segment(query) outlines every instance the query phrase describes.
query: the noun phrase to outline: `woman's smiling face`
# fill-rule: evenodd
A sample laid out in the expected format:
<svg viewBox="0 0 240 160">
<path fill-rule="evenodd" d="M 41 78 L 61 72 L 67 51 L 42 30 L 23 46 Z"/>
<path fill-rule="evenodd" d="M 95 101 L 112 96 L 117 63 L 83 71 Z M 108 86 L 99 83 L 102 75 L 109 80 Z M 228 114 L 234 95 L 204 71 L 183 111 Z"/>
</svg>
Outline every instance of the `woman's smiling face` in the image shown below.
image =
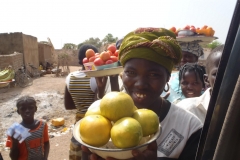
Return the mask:
<svg viewBox="0 0 240 160">
<path fill-rule="evenodd" d="M 151 105 L 154 104 L 161 94 L 165 86 L 169 79 L 169 74 L 168 74 L 166 69 L 160 65 L 151 61 L 150 61 L 143 59 L 135 58 L 137 59 L 131 59 L 125 63 L 124 70 L 122 77 L 123 83 L 125 88 L 127 92 L 132 98 L 135 104 L 138 108 L 150 108 Z"/>
</svg>

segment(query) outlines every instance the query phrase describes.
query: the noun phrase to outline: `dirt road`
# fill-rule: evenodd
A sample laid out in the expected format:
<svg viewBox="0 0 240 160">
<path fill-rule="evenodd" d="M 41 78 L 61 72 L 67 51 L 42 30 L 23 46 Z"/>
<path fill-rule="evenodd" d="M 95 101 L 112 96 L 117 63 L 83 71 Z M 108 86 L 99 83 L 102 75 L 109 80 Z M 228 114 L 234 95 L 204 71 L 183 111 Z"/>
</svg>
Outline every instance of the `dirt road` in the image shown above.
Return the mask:
<svg viewBox="0 0 240 160">
<path fill-rule="evenodd" d="M 41 118 L 46 120 L 49 126 L 50 144 L 50 149 L 49 160 L 68 160 L 68 152 L 70 139 L 72 135 L 71 129 L 72 129 L 74 121 L 74 116 L 75 111 L 69 111 L 65 110 L 63 103 L 63 99 L 65 83 L 65 77 L 55 77 L 55 75 L 48 74 L 44 76 L 33 80 L 33 85 L 25 88 L 21 88 L 17 87 L 11 88 L 5 93 L 0 93 L 0 147 L 1 154 L 3 155 L 4 160 L 10 160 L 9 155 L 9 149 L 5 148 L 6 134 L 6 130 L 15 122 L 20 122 L 21 118 L 16 111 L 16 101 L 20 96 L 27 95 L 33 96 L 37 102 L 38 109 L 35 115 L 36 118 Z M 58 128 L 51 126 L 51 119 L 62 117 L 65 119 L 65 125 Z M 78 67 L 70 67 L 70 71 L 78 70 Z M 68 129 L 65 131 L 63 130 Z"/>
</svg>

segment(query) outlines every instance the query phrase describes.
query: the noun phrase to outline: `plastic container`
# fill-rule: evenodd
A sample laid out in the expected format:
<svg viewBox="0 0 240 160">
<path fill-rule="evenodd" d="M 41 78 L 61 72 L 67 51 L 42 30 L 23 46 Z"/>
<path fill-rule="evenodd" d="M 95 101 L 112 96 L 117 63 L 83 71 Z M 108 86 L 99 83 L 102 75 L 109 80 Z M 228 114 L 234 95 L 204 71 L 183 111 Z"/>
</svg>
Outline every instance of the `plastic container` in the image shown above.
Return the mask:
<svg viewBox="0 0 240 160">
<path fill-rule="evenodd" d="M 88 62 L 90 63 L 84 63 L 85 70 L 89 70 L 87 71 L 92 70 L 96 70 L 93 62 Z"/>
<path fill-rule="evenodd" d="M 188 30 L 181 30 L 178 32 L 178 36 L 192 36 L 196 34 L 197 33 L 192 32 L 194 31 Z"/>
<path fill-rule="evenodd" d="M 117 62 L 115 62 L 111 64 L 103 65 L 99 66 L 95 66 L 96 69 L 98 70 L 102 70 L 107 68 L 111 68 L 119 66 L 118 60 Z"/>
</svg>

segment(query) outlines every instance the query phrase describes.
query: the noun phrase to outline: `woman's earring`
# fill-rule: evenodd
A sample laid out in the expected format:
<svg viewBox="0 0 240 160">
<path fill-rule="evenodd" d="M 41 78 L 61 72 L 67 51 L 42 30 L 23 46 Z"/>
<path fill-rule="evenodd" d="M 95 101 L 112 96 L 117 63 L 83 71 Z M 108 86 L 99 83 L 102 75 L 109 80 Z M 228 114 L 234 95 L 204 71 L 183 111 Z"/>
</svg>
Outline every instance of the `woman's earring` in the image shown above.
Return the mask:
<svg viewBox="0 0 240 160">
<path fill-rule="evenodd" d="M 163 91 L 164 89 L 164 92 L 168 92 L 170 88 L 169 84 L 167 82 L 167 89 L 166 91 L 164 87 Z"/>
</svg>

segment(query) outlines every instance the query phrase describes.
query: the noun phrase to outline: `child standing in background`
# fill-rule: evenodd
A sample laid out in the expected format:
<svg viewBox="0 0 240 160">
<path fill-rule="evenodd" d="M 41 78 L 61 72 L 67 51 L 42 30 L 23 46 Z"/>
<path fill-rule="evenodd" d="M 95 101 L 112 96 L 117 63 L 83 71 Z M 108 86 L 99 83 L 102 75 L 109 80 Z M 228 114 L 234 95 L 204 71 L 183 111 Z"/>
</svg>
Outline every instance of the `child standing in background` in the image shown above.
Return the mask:
<svg viewBox="0 0 240 160">
<path fill-rule="evenodd" d="M 47 124 L 44 121 L 40 120 L 34 119 L 34 115 L 37 110 L 36 102 L 34 98 L 32 97 L 27 96 L 23 96 L 17 100 L 16 107 L 17 105 L 17 112 L 22 118 L 22 122 L 19 124 L 28 129 L 31 136 L 27 137 L 22 143 L 18 143 L 20 142 L 12 136 L 11 138 L 9 135 L 6 143 L 6 147 L 10 147 L 10 154 L 9 154 L 12 160 L 24 160 L 29 159 L 34 160 L 32 159 L 39 160 L 47 160 L 49 152 L 50 147 L 49 143 L 48 128 Z"/>
<path fill-rule="evenodd" d="M 181 67 L 179 73 L 179 86 L 181 87 L 182 93 L 184 97 L 183 99 L 186 98 L 199 97 L 205 89 L 204 76 L 205 72 L 204 68 L 196 63 L 187 63 Z"/>
<path fill-rule="evenodd" d="M 200 97 L 189 98 L 185 99 L 178 103 L 176 105 L 191 112 L 194 114 L 204 123 L 207 111 L 211 96 L 212 91 L 215 81 L 218 69 L 224 47 L 224 45 L 220 45 L 211 51 L 211 52 L 207 58 L 206 63 L 206 73 L 204 76 L 204 81 L 206 86 L 210 86 L 209 87 Z"/>
</svg>

